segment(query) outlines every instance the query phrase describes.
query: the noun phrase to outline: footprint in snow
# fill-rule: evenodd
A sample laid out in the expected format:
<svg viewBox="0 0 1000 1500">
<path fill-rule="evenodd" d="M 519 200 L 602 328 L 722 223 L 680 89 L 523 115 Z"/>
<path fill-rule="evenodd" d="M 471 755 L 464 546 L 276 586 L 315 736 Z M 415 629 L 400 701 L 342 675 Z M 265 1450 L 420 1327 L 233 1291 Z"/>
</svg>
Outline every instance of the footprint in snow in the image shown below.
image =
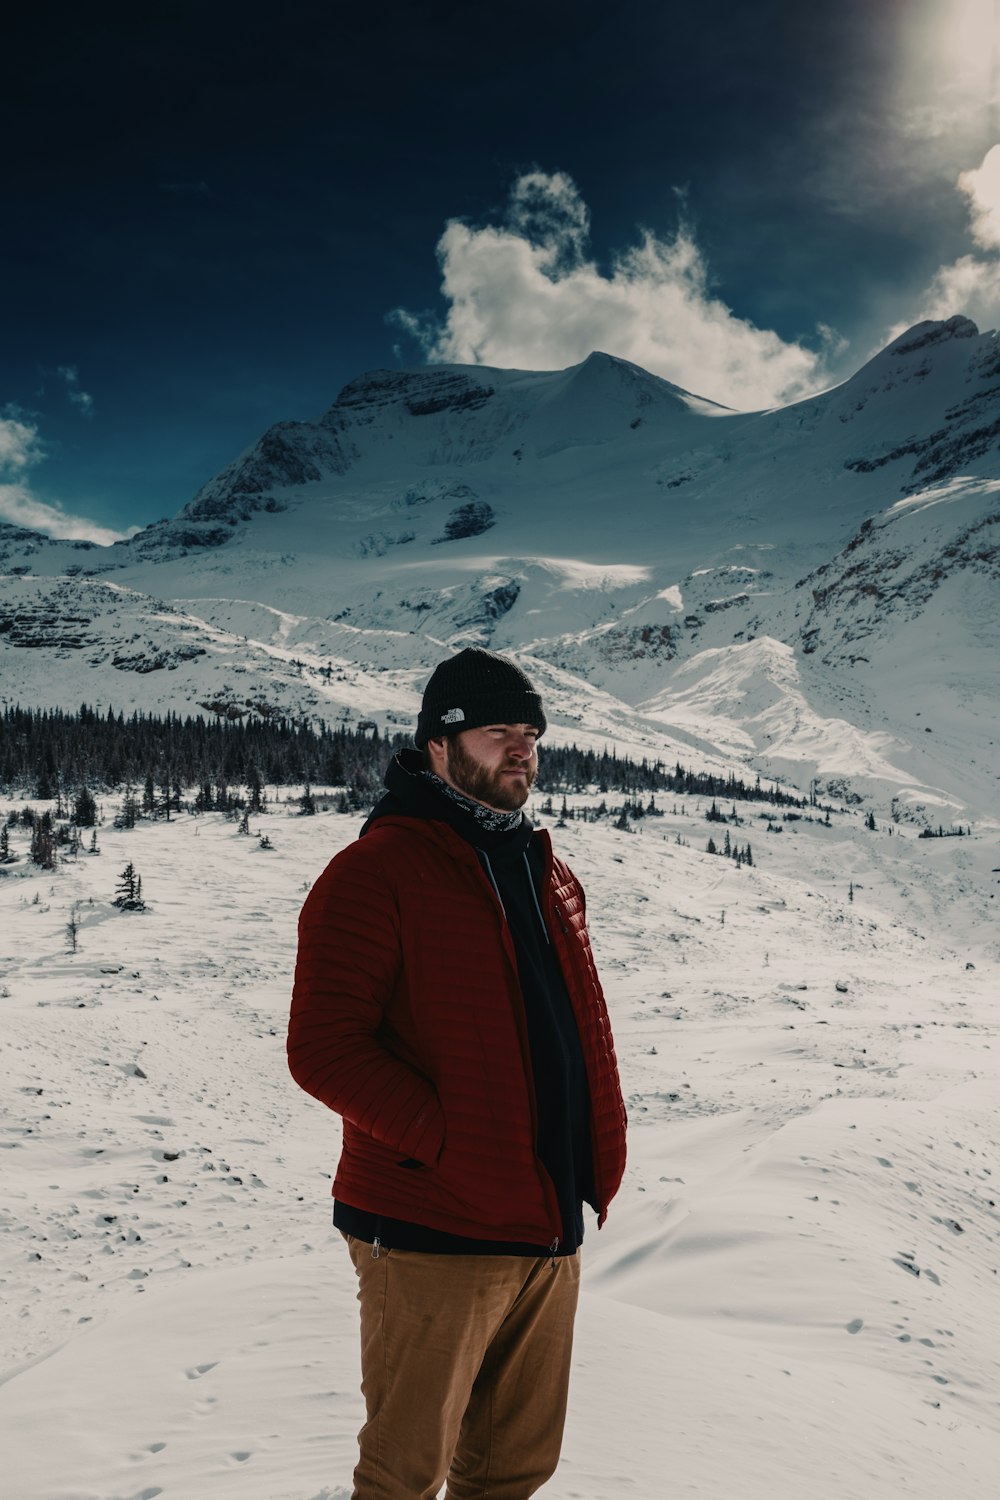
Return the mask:
<svg viewBox="0 0 1000 1500">
<path fill-rule="evenodd" d="M 216 1367 L 219 1361 L 215 1361 L 197 1365 L 185 1371 L 186 1378 L 190 1380 L 196 1380 Z"/>
<path fill-rule="evenodd" d="M 846 1325 L 846 1330 L 852 1335 L 860 1332 L 864 1326 L 864 1321 L 860 1318 L 855 1318 Z"/>
</svg>

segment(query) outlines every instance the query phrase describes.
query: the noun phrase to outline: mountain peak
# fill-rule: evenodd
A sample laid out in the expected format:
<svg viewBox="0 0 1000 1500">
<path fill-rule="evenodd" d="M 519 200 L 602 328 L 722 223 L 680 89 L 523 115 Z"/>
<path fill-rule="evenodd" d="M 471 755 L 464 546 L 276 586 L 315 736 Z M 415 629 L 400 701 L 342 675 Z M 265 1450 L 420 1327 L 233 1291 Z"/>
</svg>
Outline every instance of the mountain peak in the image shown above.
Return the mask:
<svg viewBox="0 0 1000 1500">
<path fill-rule="evenodd" d="M 904 355 L 955 340 L 978 338 L 980 330 L 973 321 L 963 315 L 956 315 L 946 320 L 925 320 L 911 327 L 886 346 L 882 354 Z"/>
<path fill-rule="evenodd" d="M 719 403 L 692 392 L 624 358 L 596 350 L 588 355 L 585 360 L 562 373 L 579 381 L 595 380 L 604 383 L 614 380 L 618 386 L 626 390 L 644 406 L 650 399 L 662 401 L 664 397 L 671 398 L 685 406 L 701 409 L 709 408 L 720 412 L 730 410 Z"/>
</svg>

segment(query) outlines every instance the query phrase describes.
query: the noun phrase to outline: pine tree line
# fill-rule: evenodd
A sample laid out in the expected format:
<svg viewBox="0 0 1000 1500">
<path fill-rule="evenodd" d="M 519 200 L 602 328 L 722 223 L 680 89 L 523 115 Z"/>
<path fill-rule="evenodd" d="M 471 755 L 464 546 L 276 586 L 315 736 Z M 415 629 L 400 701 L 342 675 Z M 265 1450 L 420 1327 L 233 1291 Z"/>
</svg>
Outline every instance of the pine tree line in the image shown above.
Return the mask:
<svg viewBox="0 0 1000 1500">
<path fill-rule="evenodd" d="M 101 792 L 129 785 L 143 787 L 151 778 L 156 788 L 205 786 L 295 785 L 310 781 L 325 785 L 356 785 L 376 791 L 390 755 L 410 740 L 401 734 L 384 738 L 373 724 L 348 728 L 279 719 L 212 720 L 197 716 L 97 713 L 85 704 L 78 712 L 8 708 L 0 712 L 0 790 L 24 793 L 47 801 L 82 786 Z"/>
<path fill-rule="evenodd" d="M 707 772 L 694 772 L 677 762 L 671 770 L 663 761 L 644 758 L 637 762 L 613 752 L 580 749 L 574 744 L 568 747 L 546 746 L 543 741 L 539 748 L 538 785 L 542 790 L 583 792 L 594 786 L 602 794 L 612 791 L 628 793 L 635 799 L 639 793 L 666 792 L 737 800 L 767 802 L 772 805 L 802 807 L 807 805 L 809 799 L 784 792 L 775 785 L 765 786 L 758 775 L 753 782 L 747 782 L 731 773 L 725 776 Z"/>
<path fill-rule="evenodd" d="M 393 754 L 412 743 L 409 734 L 383 734 L 370 721 L 350 728 L 281 718 L 233 720 L 107 712 L 103 716 L 84 704 L 78 712 L 8 708 L 0 711 L 0 791 L 59 801 L 58 816 L 70 816 L 81 827 L 94 825 L 93 793 L 126 787 L 143 788 L 137 809 L 166 817 L 178 808 L 186 790 L 197 787 L 200 810 L 227 810 L 242 803 L 229 789 L 248 789 L 251 809 L 257 811 L 264 784 L 345 787 L 351 807 L 369 805 L 381 788 L 386 765 Z M 807 800 L 755 781 L 692 771 L 677 763 L 671 770 L 660 760 L 637 762 L 613 752 L 541 744 L 537 785 L 540 791 L 622 793 L 632 798 L 658 790 L 803 808 Z"/>
</svg>

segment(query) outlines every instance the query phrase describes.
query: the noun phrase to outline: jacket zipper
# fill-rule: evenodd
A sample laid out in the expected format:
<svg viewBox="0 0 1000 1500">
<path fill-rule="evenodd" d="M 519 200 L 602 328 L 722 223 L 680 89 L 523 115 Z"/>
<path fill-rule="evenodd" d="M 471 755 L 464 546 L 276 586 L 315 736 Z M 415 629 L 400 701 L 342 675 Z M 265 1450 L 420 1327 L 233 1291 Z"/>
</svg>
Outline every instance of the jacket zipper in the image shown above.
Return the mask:
<svg viewBox="0 0 1000 1500">
<path fill-rule="evenodd" d="M 525 853 L 523 858 L 529 886 L 538 918 L 547 946 L 551 946 L 551 940 L 540 904 L 527 854 Z"/>
<path fill-rule="evenodd" d="M 509 925 L 507 921 L 506 913 L 498 885 L 492 870 L 488 855 L 485 850 L 476 850 L 481 866 L 485 869 L 501 912 L 505 925 Z"/>
<path fill-rule="evenodd" d="M 594 1108 L 594 1097 L 587 1060 L 587 1049 L 583 1047 L 584 1065 L 587 1076 L 588 1094 L 590 1102 L 590 1124 L 591 1160 L 594 1178 L 595 1197 L 598 1201 L 598 1229 L 602 1226 L 607 1213 L 602 1187 L 602 1176 L 597 1148 L 597 1135 Z M 553 855 L 550 841 L 546 847 L 546 857 L 544 877 L 544 894 L 546 902 L 557 918 L 564 936 L 570 937 L 569 929 L 561 909 L 552 894 L 551 881 L 553 866 Z M 576 1007 L 573 1003 L 573 993 L 571 985 L 567 982 L 567 989 L 575 1019 L 577 1015 Z M 562 961 L 557 951 L 556 955 L 562 969 Z"/>
<path fill-rule="evenodd" d="M 538 1154 L 538 1126 L 536 1089 L 522 996 L 521 1003 L 516 1012 L 518 1034 L 526 1072 L 534 1157 L 537 1163 L 545 1197 L 555 1197 L 554 1185 Z M 517 967 L 516 952 L 506 913 L 487 853 L 476 849 L 477 862 L 488 877 L 501 917 L 505 950 L 517 981 L 520 993 L 520 978 Z M 554 1258 L 554 1247 L 558 1246 L 560 1238 L 556 1237 L 550 1246 Z M 555 1219 L 561 1220 L 557 1201 Z"/>
</svg>

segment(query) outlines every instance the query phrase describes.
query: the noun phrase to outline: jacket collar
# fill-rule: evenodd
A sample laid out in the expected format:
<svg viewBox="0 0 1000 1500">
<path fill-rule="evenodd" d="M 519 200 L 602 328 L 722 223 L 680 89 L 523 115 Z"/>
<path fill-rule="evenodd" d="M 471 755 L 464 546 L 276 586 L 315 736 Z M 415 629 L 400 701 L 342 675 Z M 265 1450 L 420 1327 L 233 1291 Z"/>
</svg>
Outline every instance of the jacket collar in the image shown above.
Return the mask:
<svg viewBox="0 0 1000 1500">
<path fill-rule="evenodd" d="M 492 832 L 486 829 L 457 802 L 441 793 L 432 780 L 423 775 L 423 757 L 418 751 L 402 750 L 389 763 L 385 777 L 386 793 L 373 808 L 361 831 L 362 837 L 384 820 L 415 822 L 422 826 L 429 824 L 446 826 L 471 848 L 488 852 L 525 852 L 535 830 L 526 814 L 515 830 Z"/>
</svg>

